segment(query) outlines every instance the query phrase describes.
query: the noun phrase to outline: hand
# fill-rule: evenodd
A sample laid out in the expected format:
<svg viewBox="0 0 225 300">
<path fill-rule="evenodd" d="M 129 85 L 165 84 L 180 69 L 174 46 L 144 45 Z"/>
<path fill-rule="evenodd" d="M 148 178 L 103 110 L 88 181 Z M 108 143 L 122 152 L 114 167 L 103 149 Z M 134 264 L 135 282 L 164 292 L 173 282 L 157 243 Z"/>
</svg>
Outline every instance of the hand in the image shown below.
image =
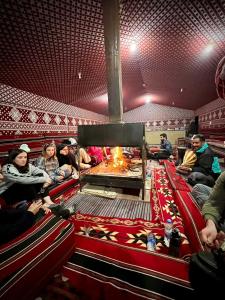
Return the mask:
<svg viewBox="0 0 225 300">
<path fill-rule="evenodd" d="M 32 202 L 32 203 L 27 210 L 28 211 L 32 212 L 35 216 L 36 215 L 41 207 L 42 207 L 42 200 L 38 200 L 37 202 Z"/>
<path fill-rule="evenodd" d="M 40 207 L 44 210 L 45 214 L 50 213 L 48 212 L 52 212 L 51 211 L 45 204 Z"/>
<path fill-rule="evenodd" d="M 216 247 L 218 250 L 225 241 L 225 233 L 222 231 L 220 231 L 217 235 L 215 242 Z"/>
<path fill-rule="evenodd" d="M 57 182 L 61 182 L 64 178 L 64 176 L 56 176 L 55 179 Z"/>
<path fill-rule="evenodd" d="M 63 177 L 64 179 L 65 175 L 65 172 L 62 170 L 60 170 L 59 173 L 59 175 Z"/>
<path fill-rule="evenodd" d="M 215 246 L 215 241 L 217 237 L 217 231 L 215 223 L 211 220 L 209 219 L 207 222 L 206 227 L 202 229 L 202 231 L 200 233 L 200 237 L 201 241 L 211 248 L 211 247 Z"/>
</svg>

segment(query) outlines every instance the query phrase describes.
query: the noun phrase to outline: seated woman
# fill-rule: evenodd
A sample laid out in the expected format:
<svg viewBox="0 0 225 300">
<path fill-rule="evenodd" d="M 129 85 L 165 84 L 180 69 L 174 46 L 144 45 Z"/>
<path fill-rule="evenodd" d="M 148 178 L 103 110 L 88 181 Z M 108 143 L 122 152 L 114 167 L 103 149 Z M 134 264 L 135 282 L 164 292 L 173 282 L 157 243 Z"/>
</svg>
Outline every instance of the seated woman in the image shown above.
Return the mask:
<svg viewBox="0 0 225 300">
<path fill-rule="evenodd" d="M 102 147 L 92 146 L 91 146 L 87 148 L 87 153 L 90 155 L 91 159 L 91 163 L 92 165 L 96 165 L 100 163 L 104 160 L 104 155 L 108 155 L 106 154 L 106 150 L 104 150 L 104 153 Z"/>
<path fill-rule="evenodd" d="M 65 178 L 71 175 L 75 179 L 79 178 L 78 177 L 78 172 L 77 174 L 78 167 L 76 162 L 75 157 L 72 153 L 70 153 L 68 145 L 64 144 L 59 144 L 57 147 L 57 156 L 59 164 L 60 169 L 64 171 L 65 173 Z"/>
<path fill-rule="evenodd" d="M 30 164 L 28 159 L 27 154 L 24 150 L 19 149 L 15 149 L 10 152 L 6 164 L 3 165 L 2 169 L 2 173 L 4 177 L 4 181 L 0 183 L 0 195 L 5 201 L 7 205 L 12 205 L 23 200 L 32 201 L 39 198 L 42 196 L 44 201 L 47 206 L 54 204 L 51 200 L 49 196 L 47 187 L 51 184 L 51 180 L 48 174 L 44 171 Z"/>
<path fill-rule="evenodd" d="M 64 171 L 59 168 L 59 164 L 58 159 L 56 155 L 56 148 L 55 144 L 51 143 L 52 144 L 48 144 L 44 145 L 42 153 L 42 156 L 37 159 L 35 163 L 35 166 L 45 171 L 49 176 L 52 181 L 52 183 L 57 183 L 62 181 L 66 176 L 66 175 L 65 171 Z"/>
<path fill-rule="evenodd" d="M 75 157 L 77 165 L 78 163 L 78 159 L 81 159 L 80 160 L 80 168 L 83 169 L 87 169 L 91 168 L 91 158 L 84 148 L 79 148 L 79 158 L 78 157 L 78 152 L 77 143 L 75 139 L 73 138 L 71 138 L 67 140 L 63 140 L 63 144 L 68 145 L 70 153 L 72 153 Z"/>
</svg>

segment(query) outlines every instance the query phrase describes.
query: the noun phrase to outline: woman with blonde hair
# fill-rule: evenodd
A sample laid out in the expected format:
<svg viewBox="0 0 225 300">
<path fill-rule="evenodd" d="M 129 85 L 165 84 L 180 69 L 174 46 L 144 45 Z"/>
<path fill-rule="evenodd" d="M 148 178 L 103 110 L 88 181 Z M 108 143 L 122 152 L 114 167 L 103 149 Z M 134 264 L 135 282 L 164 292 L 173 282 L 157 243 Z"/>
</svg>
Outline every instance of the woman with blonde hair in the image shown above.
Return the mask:
<svg viewBox="0 0 225 300">
<path fill-rule="evenodd" d="M 65 178 L 67 174 L 63 170 L 59 168 L 59 163 L 58 159 L 56 155 L 56 147 L 54 143 L 52 143 L 44 145 L 42 153 L 42 156 L 40 157 L 36 160 L 35 165 L 39 168 L 43 170 L 48 174 L 51 179 L 53 184 L 59 182 L 60 182 Z"/>
</svg>

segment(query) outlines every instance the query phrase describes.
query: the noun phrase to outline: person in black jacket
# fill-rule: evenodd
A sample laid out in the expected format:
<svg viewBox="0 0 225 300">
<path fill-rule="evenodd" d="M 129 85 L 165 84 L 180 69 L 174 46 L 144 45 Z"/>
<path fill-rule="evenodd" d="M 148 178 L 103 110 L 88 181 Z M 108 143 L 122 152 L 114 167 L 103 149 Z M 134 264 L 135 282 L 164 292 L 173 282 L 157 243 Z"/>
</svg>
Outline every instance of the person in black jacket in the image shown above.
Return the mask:
<svg viewBox="0 0 225 300">
<path fill-rule="evenodd" d="M 194 185 L 198 183 L 200 183 L 204 184 L 208 186 L 212 186 L 215 184 L 215 180 L 218 178 L 221 173 L 220 165 L 219 164 L 218 159 L 215 155 L 211 148 L 209 146 L 205 141 L 205 136 L 201 134 L 197 134 L 192 137 L 192 144 L 193 150 L 196 154 L 197 155 L 197 159 L 195 163 L 191 173 L 188 178 L 188 182 L 192 185 Z"/>
<path fill-rule="evenodd" d="M 78 167 L 76 162 L 75 157 L 71 152 L 70 154 L 69 148 L 67 144 L 61 144 L 57 145 L 57 156 L 59 164 L 59 168 L 64 171 L 65 175 L 65 177 L 69 177 L 71 174 L 73 178 L 76 179 L 78 178 L 78 172 L 77 174 Z"/>
<path fill-rule="evenodd" d="M 15 238 L 24 232 L 31 227 L 32 227 L 35 222 L 35 216 L 43 205 L 41 200 L 39 200 L 36 202 L 31 203 L 31 204 L 27 210 L 14 208 L 6 208 L 0 209 L 0 244 L 6 243 Z"/>
</svg>

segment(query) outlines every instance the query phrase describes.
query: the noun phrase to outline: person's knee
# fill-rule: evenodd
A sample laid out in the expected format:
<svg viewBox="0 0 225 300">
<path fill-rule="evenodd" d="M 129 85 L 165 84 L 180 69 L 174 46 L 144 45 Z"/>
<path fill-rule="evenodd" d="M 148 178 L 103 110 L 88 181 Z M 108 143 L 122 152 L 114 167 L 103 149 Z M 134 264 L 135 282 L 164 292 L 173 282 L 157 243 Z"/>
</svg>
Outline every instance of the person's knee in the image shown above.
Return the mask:
<svg viewBox="0 0 225 300">
<path fill-rule="evenodd" d="M 86 149 L 80 148 L 79 150 L 80 158 L 80 162 L 89 163 L 91 160 L 91 158 L 85 150 Z"/>
</svg>

